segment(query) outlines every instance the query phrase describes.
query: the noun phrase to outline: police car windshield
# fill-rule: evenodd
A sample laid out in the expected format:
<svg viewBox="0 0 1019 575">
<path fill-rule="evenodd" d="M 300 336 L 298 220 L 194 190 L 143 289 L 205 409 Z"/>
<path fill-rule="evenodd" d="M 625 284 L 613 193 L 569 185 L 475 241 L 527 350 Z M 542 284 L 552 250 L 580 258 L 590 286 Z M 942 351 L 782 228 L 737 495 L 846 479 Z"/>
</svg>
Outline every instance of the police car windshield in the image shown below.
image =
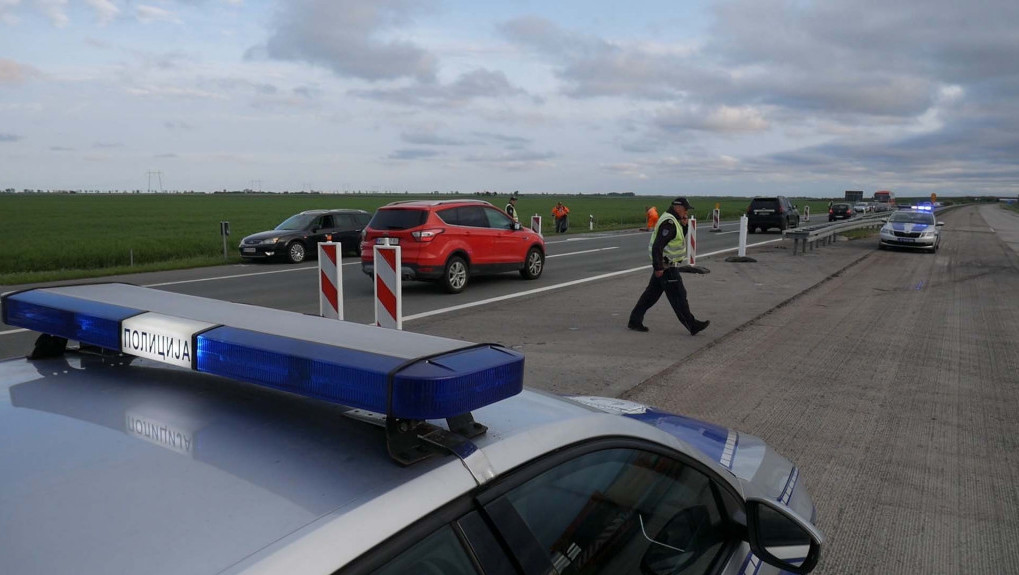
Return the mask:
<svg viewBox="0 0 1019 575">
<path fill-rule="evenodd" d="M 898 222 L 928 224 L 934 224 L 934 218 L 933 214 L 926 212 L 902 211 L 894 213 L 890 216 L 889 221 Z"/>
<path fill-rule="evenodd" d="M 289 218 L 280 224 L 274 229 L 279 230 L 301 230 L 306 229 L 309 225 L 317 216 L 317 214 L 298 214 Z"/>
</svg>

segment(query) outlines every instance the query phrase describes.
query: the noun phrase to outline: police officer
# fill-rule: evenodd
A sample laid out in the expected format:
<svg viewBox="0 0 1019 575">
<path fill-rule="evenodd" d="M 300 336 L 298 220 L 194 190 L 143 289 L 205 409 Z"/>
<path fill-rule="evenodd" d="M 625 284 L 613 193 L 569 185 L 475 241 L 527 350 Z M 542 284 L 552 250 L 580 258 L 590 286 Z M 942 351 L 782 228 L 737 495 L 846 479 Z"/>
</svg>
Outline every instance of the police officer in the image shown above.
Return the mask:
<svg viewBox="0 0 1019 575">
<path fill-rule="evenodd" d="M 686 257 L 687 210 L 693 209 L 685 197 L 677 197 L 666 212 L 662 214 L 654 230 L 649 245 L 649 250 L 653 267 L 653 272 L 648 285 L 631 312 L 627 328 L 645 333 L 650 330 L 642 324 L 645 314 L 660 298 L 664 291 L 681 324 L 688 329 L 691 335 L 695 335 L 707 327 L 711 321 L 699 321 L 695 319 L 689 308 L 686 291 L 678 268 Z"/>
<path fill-rule="evenodd" d="M 510 198 L 508 203 L 505 208 L 506 213 L 512 218 L 514 222 L 519 222 L 518 214 L 515 207 L 517 199 L 516 195 L 512 195 Z"/>
</svg>

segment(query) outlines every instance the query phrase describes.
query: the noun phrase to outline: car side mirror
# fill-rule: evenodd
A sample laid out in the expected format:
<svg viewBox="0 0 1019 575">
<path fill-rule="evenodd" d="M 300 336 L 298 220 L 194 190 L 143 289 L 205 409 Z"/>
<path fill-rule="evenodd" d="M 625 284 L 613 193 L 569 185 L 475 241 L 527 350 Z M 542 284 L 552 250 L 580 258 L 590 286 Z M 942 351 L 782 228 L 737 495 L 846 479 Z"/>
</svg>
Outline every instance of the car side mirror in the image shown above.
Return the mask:
<svg viewBox="0 0 1019 575">
<path fill-rule="evenodd" d="M 936 227 L 941 227 L 945 225 L 944 222 L 940 221 L 937 221 L 936 223 Z"/>
<path fill-rule="evenodd" d="M 751 549 L 755 555 L 768 564 L 791 573 L 802 574 L 811 572 L 818 562 L 823 536 L 815 527 L 784 505 L 765 499 L 752 497 L 747 500 L 748 536 Z"/>
<path fill-rule="evenodd" d="M 515 231 L 518 231 L 522 229 L 522 227 L 520 223 L 518 222 L 513 222 L 513 227 L 511 228 Z"/>
</svg>

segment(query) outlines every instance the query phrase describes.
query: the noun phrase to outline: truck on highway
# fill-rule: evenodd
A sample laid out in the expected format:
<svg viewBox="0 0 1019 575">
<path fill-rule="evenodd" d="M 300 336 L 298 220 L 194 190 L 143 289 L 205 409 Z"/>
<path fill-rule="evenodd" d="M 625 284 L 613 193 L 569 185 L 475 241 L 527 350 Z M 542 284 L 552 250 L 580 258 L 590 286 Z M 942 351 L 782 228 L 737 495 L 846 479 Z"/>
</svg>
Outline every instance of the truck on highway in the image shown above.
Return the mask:
<svg viewBox="0 0 1019 575">
<path fill-rule="evenodd" d="M 895 197 L 893 192 L 885 190 L 886 191 L 876 191 L 874 195 L 874 201 L 881 204 L 885 204 L 894 206 L 895 202 Z"/>
<path fill-rule="evenodd" d="M 845 199 L 847 203 L 855 204 L 855 203 L 863 201 L 864 192 L 859 190 L 845 190 Z"/>
</svg>

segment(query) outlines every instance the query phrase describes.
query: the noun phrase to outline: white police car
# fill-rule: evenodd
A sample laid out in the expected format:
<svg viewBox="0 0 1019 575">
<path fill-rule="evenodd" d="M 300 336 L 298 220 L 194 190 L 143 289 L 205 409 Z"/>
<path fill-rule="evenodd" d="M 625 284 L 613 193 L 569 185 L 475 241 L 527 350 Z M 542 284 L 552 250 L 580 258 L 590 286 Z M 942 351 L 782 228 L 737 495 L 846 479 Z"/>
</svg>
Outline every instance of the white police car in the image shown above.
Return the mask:
<svg viewBox="0 0 1019 575">
<path fill-rule="evenodd" d="M 814 507 L 795 466 L 752 436 L 620 400 L 587 397 L 568 399 L 522 388 L 524 358 L 512 350 L 117 284 L 30 289 L 3 296 L 2 321 L 41 332 L 32 356 L 0 364 L 0 573 L 90 573 L 483 574 L 581 573 L 702 574 L 806 573 L 817 563 L 822 537 L 813 524 Z"/>
<path fill-rule="evenodd" d="M 909 210 L 900 210 L 893 213 L 888 217 L 880 231 L 879 248 L 898 247 L 917 249 L 925 249 L 935 253 L 940 246 L 940 228 L 945 224 L 936 220 L 932 206 L 912 206 Z"/>
</svg>

